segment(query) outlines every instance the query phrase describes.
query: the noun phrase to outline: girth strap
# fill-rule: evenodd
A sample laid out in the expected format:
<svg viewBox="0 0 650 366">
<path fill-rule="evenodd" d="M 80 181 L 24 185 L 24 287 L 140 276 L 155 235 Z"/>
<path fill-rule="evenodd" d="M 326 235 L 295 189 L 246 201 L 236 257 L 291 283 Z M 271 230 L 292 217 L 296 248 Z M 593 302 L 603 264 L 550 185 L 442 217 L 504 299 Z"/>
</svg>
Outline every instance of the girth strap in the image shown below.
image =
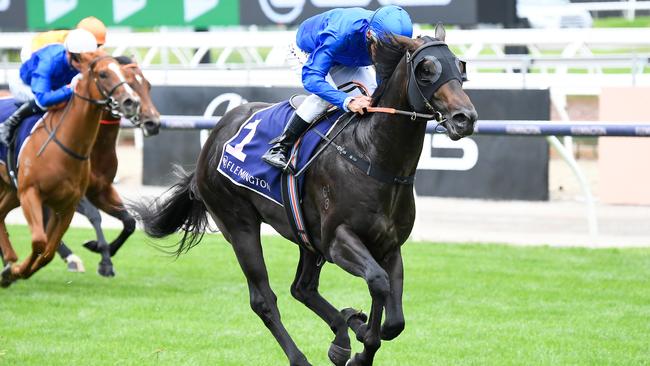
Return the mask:
<svg viewBox="0 0 650 366">
<path fill-rule="evenodd" d="M 319 253 L 312 244 L 313 242 L 308 232 L 302 211 L 298 182 L 297 178 L 288 171 L 284 171 L 281 176 L 281 191 L 284 208 L 291 228 L 295 238 L 302 247 L 314 253 Z M 299 143 L 299 141 L 296 145 L 296 150 Z"/>
</svg>

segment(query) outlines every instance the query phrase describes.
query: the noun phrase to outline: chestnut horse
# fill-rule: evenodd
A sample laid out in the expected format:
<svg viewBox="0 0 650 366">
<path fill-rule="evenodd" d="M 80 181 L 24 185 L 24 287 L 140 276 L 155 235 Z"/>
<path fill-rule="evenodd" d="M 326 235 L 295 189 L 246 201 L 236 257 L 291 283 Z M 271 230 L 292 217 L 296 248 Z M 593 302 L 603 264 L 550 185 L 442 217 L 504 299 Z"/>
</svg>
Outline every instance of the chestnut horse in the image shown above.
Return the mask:
<svg viewBox="0 0 650 366">
<path fill-rule="evenodd" d="M 336 125 L 332 130 L 333 142 L 327 146 L 306 172 L 302 203 L 307 230 L 312 234 L 312 249 L 300 246 L 300 259 L 291 294 L 324 320 L 335 336 L 327 354 L 335 365 L 371 365 L 382 340 L 392 340 L 401 333 L 405 325 L 402 303 L 403 277 L 401 246 L 407 239 L 414 225 L 415 207 L 412 181 L 423 146 L 427 120 L 436 115 L 450 138 L 455 140 L 471 134 L 478 114 L 462 87 L 464 63 L 458 60 L 444 43 L 444 30 L 440 25 L 436 30 L 436 39 L 395 37 L 392 41 L 371 41 L 371 55 L 381 83 L 373 95 L 374 113 L 366 113 L 353 123 Z M 265 221 L 286 238 L 297 243 L 283 207 L 244 187 L 240 187 L 217 171 L 224 145 L 254 113 L 269 106 L 264 103 L 250 103 L 231 110 L 219 122 L 202 148 L 195 171 L 182 177 L 167 194 L 152 204 L 144 202 L 134 207 L 143 223 L 146 233 L 153 237 L 163 237 L 180 230 L 184 232 L 176 254 L 181 254 L 199 242 L 206 228 L 208 212 L 233 249 L 248 283 L 251 308 L 261 319 L 283 349 L 291 365 L 311 365 L 283 326 L 274 294 L 270 286 L 260 239 L 260 224 Z M 319 278 L 323 263 L 335 263 L 349 273 L 366 281 L 372 301 L 369 317 L 351 309 L 338 310 L 318 293 Z M 352 357 L 348 328 L 352 329 L 365 348 Z M 352 164 L 347 152 L 354 152 L 356 161 L 364 160 L 368 171 Z M 383 171 L 383 179 L 373 172 Z M 426 117 L 418 113 L 432 113 Z M 349 114 L 344 120 L 354 118 Z"/>
<path fill-rule="evenodd" d="M 137 113 L 140 103 L 139 98 L 127 83 L 119 65 L 112 57 L 99 51 L 92 54 L 84 54 L 81 66 L 84 78 L 77 84 L 72 98 L 63 109 L 48 112 L 44 117 L 25 144 L 19 157 L 18 190 L 14 190 L 5 173 L 0 182 L 0 248 L 3 254 L 3 261 L 6 265 L 1 274 L 0 285 L 5 288 L 18 279 L 27 279 L 51 260 L 74 214 L 77 204 L 86 191 L 89 182 L 90 164 L 88 157 L 95 142 L 103 109 L 108 105 L 117 106 L 124 115 L 130 117 Z M 32 253 L 18 265 L 18 258 L 9 240 L 4 221 L 8 212 L 21 205 L 32 234 Z M 44 230 L 43 209 L 45 205 L 53 211 L 47 226 Z"/>
<path fill-rule="evenodd" d="M 113 186 L 113 182 L 117 171 L 118 163 L 116 152 L 117 139 L 119 133 L 121 116 L 114 114 L 109 111 L 104 111 L 95 143 L 90 154 L 91 167 L 90 180 L 85 196 L 77 207 L 77 211 L 87 217 L 96 232 L 97 239 L 86 242 L 84 246 L 90 250 L 103 255 L 97 270 L 100 275 L 110 277 L 115 275 L 111 258 L 134 231 L 136 224 L 135 220 L 125 208 L 121 198 Z M 160 124 L 160 114 L 153 103 L 150 94 L 151 85 L 145 77 L 138 65 L 129 58 L 124 56 L 114 57 L 120 64 L 127 82 L 140 98 L 140 108 L 138 113 L 131 118 L 132 123 L 141 128 L 145 137 L 155 135 L 159 132 Z M 108 245 L 101 227 L 101 217 L 99 209 L 122 222 L 123 228 L 117 238 Z M 64 257 L 73 252 L 62 242 L 57 251 Z"/>
</svg>

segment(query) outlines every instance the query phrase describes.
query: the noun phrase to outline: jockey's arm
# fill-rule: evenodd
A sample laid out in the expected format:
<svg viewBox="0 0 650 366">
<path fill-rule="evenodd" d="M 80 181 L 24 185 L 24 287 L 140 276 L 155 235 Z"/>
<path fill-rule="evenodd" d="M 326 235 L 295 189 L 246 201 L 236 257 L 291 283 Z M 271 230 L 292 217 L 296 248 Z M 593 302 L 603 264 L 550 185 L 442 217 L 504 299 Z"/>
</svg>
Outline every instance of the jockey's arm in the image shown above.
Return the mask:
<svg viewBox="0 0 650 366">
<path fill-rule="evenodd" d="M 52 90 L 50 75 L 52 75 L 54 66 L 50 60 L 45 59 L 41 59 L 37 67 L 32 76 L 31 87 L 37 102 L 40 106 L 46 108 L 67 100 L 71 97 L 72 92 L 71 88 L 65 85 L 55 90 Z"/>
<path fill-rule="evenodd" d="M 320 36 L 326 39 L 310 55 L 302 70 L 302 81 L 306 90 L 316 95 L 343 110 L 347 111 L 347 103 L 350 99 L 347 94 L 336 89 L 332 85 L 327 82 L 326 78 L 333 63 L 333 57 L 332 52 L 335 52 L 336 38 L 324 34 Z"/>
</svg>

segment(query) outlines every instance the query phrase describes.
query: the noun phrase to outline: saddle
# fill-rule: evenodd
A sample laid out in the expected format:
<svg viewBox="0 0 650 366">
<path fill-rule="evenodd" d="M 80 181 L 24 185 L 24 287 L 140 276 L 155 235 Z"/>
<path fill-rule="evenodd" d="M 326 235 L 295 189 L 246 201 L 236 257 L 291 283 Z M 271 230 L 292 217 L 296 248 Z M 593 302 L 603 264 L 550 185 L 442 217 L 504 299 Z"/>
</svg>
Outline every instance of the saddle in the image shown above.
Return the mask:
<svg viewBox="0 0 650 366">
<path fill-rule="evenodd" d="M 5 146 L 4 144 L 0 144 L 0 161 L 5 163 L 8 175 L 10 179 L 10 184 L 17 186 L 16 176 L 18 156 L 21 148 L 29 138 L 39 120 L 44 116 L 43 112 L 24 119 L 17 128 L 14 134 L 14 137 L 9 146 Z M 6 120 L 16 109 L 16 101 L 12 98 L 0 98 L 0 121 Z"/>
</svg>

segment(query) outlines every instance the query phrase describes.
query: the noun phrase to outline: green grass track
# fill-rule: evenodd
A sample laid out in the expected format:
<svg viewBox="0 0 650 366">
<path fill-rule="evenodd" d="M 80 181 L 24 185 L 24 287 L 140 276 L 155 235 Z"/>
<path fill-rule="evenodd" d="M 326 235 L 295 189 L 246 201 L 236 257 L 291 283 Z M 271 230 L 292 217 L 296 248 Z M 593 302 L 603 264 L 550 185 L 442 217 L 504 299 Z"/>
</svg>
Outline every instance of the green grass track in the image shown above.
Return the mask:
<svg viewBox="0 0 650 366">
<path fill-rule="evenodd" d="M 544 247 L 515 247 L 499 245 L 408 243 L 404 248 L 406 330 L 394 341 L 382 343 L 375 365 L 650 365 L 650 249 L 560 249 Z M 141 232 L 137 232 L 115 258 L 117 278 L 104 279 L 95 274 L 98 257 L 80 248 L 80 243 L 93 237 L 91 230 L 72 229 L 65 239 L 84 259 L 88 271 L 84 274 L 68 273 L 59 257 L 31 278 L 0 291 L 0 365 L 288 365 L 283 352 L 257 316 L 250 309 L 246 284 L 229 245 L 218 235 L 205 236 L 203 243 L 176 261 L 151 247 Z M 328 365 L 327 350 L 333 334 L 318 317 L 292 298 L 289 292 L 297 261 L 297 248 L 282 239 L 268 237 L 264 247 L 271 280 L 285 324 L 294 339 L 313 365 Z M 369 296 L 364 282 L 326 264 L 321 280 L 321 291 L 337 308 L 352 307 L 369 310 Z M 21 257 L 26 255 L 29 239 L 26 227 L 14 225 L 8 229 Z M 109 230 L 109 238 L 117 233 Z"/>
</svg>

